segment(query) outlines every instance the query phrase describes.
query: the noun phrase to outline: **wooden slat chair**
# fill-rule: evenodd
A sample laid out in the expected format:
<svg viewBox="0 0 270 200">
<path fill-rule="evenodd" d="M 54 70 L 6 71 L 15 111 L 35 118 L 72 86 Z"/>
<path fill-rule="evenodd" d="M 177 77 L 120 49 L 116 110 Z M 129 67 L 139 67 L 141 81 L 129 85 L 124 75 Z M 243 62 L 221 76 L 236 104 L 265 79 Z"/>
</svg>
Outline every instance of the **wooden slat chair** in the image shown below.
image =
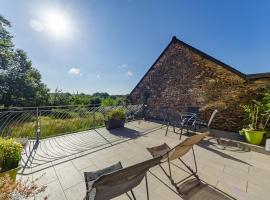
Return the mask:
<svg viewBox="0 0 270 200">
<path fill-rule="evenodd" d="M 170 180 L 173 185 L 174 185 L 179 192 L 180 194 L 179 188 L 176 186 L 191 177 L 195 177 L 198 181 L 200 184 L 200 180 L 197 174 L 197 164 L 195 154 L 193 147 L 194 145 L 199 143 L 205 137 L 210 133 L 201 133 L 203 134 L 195 135 L 186 139 L 182 142 L 173 148 L 172 149 L 165 143 L 159 146 L 148 148 L 147 149 L 153 157 L 153 158 L 157 158 L 162 157 L 161 163 L 158 165 L 160 166 L 162 170 Z M 175 160 L 178 159 L 187 169 L 190 173 L 190 175 L 181 180 L 177 182 L 176 183 L 172 177 L 171 166 L 171 161 Z M 184 155 L 188 153 L 191 149 L 192 150 L 193 158 L 195 166 L 195 171 L 180 158 L 184 156 Z M 169 172 L 166 172 L 166 171 L 162 165 L 162 163 L 166 163 L 164 162 L 168 163 Z"/>
<path fill-rule="evenodd" d="M 116 197 L 126 193 L 131 200 L 131 198 L 128 194 L 130 191 L 134 200 L 136 200 L 135 194 L 132 189 L 139 185 L 144 178 L 146 182 L 146 191 L 147 199 L 149 200 L 149 194 L 147 178 L 147 172 L 150 168 L 159 164 L 162 157 L 157 157 L 159 158 L 154 158 L 134 165 L 123 169 L 121 163 L 117 163 L 117 164 L 108 168 L 94 172 L 85 172 L 84 174 L 87 187 L 86 197 L 85 200 L 108 200 Z"/>
</svg>

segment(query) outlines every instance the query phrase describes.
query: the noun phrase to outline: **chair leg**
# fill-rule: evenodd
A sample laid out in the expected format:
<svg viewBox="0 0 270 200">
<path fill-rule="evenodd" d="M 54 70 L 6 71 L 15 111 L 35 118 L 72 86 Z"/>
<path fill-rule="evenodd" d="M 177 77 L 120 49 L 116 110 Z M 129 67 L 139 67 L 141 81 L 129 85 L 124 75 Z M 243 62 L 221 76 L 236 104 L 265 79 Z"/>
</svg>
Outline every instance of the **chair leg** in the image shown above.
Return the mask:
<svg viewBox="0 0 270 200">
<path fill-rule="evenodd" d="M 148 185 L 147 174 L 145 174 L 146 187 L 147 195 L 147 200 L 149 200 L 149 190 Z"/>
<path fill-rule="evenodd" d="M 133 190 L 130 191 L 134 200 L 136 200 L 136 198 L 134 194 Z"/>
<path fill-rule="evenodd" d="M 191 136 L 189 134 L 189 129 L 188 125 L 186 126 L 187 136 Z"/>
<path fill-rule="evenodd" d="M 193 156 L 195 167 L 195 171 L 197 174 L 198 169 L 197 171 L 197 164 L 195 154 L 193 146 L 192 149 Z"/>
<path fill-rule="evenodd" d="M 194 149 L 192 148 L 193 155 L 195 167 L 195 171 L 182 160 L 183 159 L 178 158 L 179 161 L 180 159 L 180 161 L 191 173 L 196 179 L 200 181 L 200 179 L 198 175 L 197 174 L 198 170 L 197 169 L 197 164 L 195 156 Z"/>
<path fill-rule="evenodd" d="M 168 162 L 169 174 L 171 180 L 172 180 L 172 176 L 170 162 L 168 157 L 168 161 L 166 162 Z"/>
<path fill-rule="evenodd" d="M 166 131 L 165 136 L 167 136 L 169 125 L 167 123 L 167 127 Z"/>
</svg>

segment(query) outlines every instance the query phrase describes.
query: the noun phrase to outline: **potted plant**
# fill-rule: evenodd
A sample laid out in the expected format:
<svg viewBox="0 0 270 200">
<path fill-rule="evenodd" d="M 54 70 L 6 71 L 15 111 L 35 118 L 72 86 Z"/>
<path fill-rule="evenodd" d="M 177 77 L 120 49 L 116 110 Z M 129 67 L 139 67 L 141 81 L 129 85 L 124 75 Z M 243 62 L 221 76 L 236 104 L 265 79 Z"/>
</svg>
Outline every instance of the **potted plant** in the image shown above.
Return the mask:
<svg viewBox="0 0 270 200">
<path fill-rule="evenodd" d="M 0 137 L 0 172 L 2 172 L 17 168 L 20 160 L 21 158 L 22 145 L 11 138 L 9 139 L 7 139 Z"/>
<path fill-rule="evenodd" d="M 108 114 L 106 122 L 105 120 L 105 125 L 108 130 L 118 128 L 124 127 L 125 119 L 125 114 L 124 110 L 120 109 L 115 109 L 111 110 Z"/>
<path fill-rule="evenodd" d="M 264 103 L 263 98 L 262 101 L 253 101 L 252 104 L 242 106 L 248 118 L 249 123 L 248 127 L 244 128 L 240 131 L 240 134 L 245 136 L 246 139 L 249 143 L 257 145 L 261 144 L 264 134 L 266 134 L 267 130 L 266 131 L 267 127 L 270 117 L 270 103 L 268 102 Z"/>
<path fill-rule="evenodd" d="M 39 195 L 39 200 L 40 199 L 42 198 L 40 194 L 44 192 L 45 191 L 47 186 L 39 186 L 37 183 L 40 179 L 42 176 L 33 180 L 28 179 L 24 180 L 21 179 L 21 178 L 17 180 L 12 177 L 11 176 L 6 174 L 7 175 L 5 175 L 1 177 L 0 175 L 0 199 L 10 200 L 21 199 L 25 199 L 23 200 L 30 199 L 36 199 L 37 195 Z M 48 196 L 44 196 L 43 199 L 46 200 L 48 199 Z"/>
</svg>

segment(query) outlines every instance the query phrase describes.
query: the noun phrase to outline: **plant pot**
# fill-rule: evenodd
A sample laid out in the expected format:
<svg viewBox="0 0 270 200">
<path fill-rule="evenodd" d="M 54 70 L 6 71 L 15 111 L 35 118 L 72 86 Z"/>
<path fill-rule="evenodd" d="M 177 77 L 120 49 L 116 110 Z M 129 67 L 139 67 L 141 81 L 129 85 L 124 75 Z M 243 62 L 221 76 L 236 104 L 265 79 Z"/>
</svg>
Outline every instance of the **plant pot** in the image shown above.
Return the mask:
<svg viewBox="0 0 270 200">
<path fill-rule="evenodd" d="M 107 121 L 105 121 L 105 125 L 108 130 L 117 128 L 121 128 L 124 127 L 125 119 L 111 119 Z"/>
<path fill-rule="evenodd" d="M 15 162 L 9 162 L 5 164 L 2 162 L 0 164 L 0 173 L 13 170 L 13 169 L 17 169 L 19 166 L 19 161 Z"/>
<path fill-rule="evenodd" d="M 266 131 L 262 131 L 250 130 L 246 130 L 244 131 L 246 140 L 250 143 L 255 145 L 259 145 L 262 142 L 264 134 L 266 133 Z"/>
</svg>

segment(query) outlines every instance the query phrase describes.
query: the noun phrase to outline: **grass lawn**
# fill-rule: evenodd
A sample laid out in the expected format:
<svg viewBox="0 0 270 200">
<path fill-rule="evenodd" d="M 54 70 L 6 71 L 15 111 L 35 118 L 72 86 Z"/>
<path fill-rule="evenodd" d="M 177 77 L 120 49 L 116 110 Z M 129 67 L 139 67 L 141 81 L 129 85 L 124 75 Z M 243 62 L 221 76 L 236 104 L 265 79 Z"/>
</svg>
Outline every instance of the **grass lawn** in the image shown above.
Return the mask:
<svg viewBox="0 0 270 200">
<path fill-rule="evenodd" d="M 76 117 L 73 116 L 69 118 L 60 119 L 54 116 L 44 116 L 40 117 L 41 138 L 51 137 L 52 136 L 64 134 L 81 131 L 92 129 L 95 127 L 99 127 L 104 125 L 104 116 L 100 113 L 95 113 L 95 119 L 93 115 L 76 116 Z M 29 122 L 21 123 L 16 124 L 9 128 L 8 132 L 10 132 L 12 137 L 24 137 L 35 138 L 36 136 L 36 122 L 32 121 Z"/>
</svg>

